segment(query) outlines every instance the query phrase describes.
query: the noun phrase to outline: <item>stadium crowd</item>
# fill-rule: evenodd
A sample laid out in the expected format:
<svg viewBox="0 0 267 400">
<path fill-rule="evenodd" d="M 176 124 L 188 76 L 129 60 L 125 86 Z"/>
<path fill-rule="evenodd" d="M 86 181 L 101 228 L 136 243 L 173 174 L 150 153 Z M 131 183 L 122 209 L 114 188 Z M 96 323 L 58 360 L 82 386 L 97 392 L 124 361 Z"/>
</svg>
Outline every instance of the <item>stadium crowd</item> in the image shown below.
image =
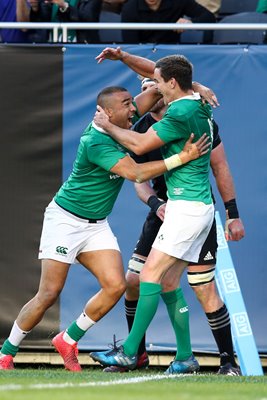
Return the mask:
<svg viewBox="0 0 267 400">
<path fill-rule="evenodd" d="M 227 0 L 181 0 L 177 1 L 167 0 L 2 0 L 0 4 L 0 22 L 78 22 L 90 23 L 95 22 L 155 23 L 177 23 L 181 24 L 196 23 L 215 23 L 220 21 L 224 16 L 228 15 L 227 8 Z M 117 37 L 110 35 L 110 42 L 139 43 L 183 43 L 182 36 L 183 30 L 174 31 L 170 30 L 121 30 L 119 41 Z M 0 42 L 7 43 L 42 43 L 52 41 L 52 35 L 50 30 L 42 29 L 36 30 L 4 29 L 0 29 Z M 101 36 L 101 30 L 68 30 L 67 42 L 88 43 L 108 43 L 105 36 Z M 267 13 L 267 0 L 251 0 L 249 11 L 254 11 L 260 13 Z M 203 32 L 202 43 L 212 43 L 213 35 L 211 29 Z M 246 11 L 249 9 L 236 9 L 236 13 Z M 191 41 L 199 40 L 198 36 Z"/>
</svg>

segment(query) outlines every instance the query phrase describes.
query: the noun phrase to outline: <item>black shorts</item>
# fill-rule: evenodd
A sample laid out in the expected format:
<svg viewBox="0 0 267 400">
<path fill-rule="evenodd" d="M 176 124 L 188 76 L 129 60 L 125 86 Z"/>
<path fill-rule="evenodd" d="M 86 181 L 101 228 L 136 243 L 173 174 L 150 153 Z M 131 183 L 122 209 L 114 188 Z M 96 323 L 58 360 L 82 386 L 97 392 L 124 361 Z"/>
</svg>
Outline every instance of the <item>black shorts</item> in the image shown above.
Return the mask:
<svg viewBox="0 0 267 400">
<path fill-rule="evenodd" d="M 161 219 L 157 217 L 156 213 L 150 211 L 143 225 L 142 231 L 138 240 L 136 246 L 134 250 L 134 253 L 147 257 L 151 249 L 153 243 L 162 224 L 162 223 Z"/>
<path fill-rule="evenodd" d="M 141 234 L 134 250 L 134 253 L 142 256 L 147 257 L 150 251 L 154 241 L 156 237 L 162 222 L 152 210 L 148 215 L 144 223 Z M 217 243 L 216 221 L 214 217 L 213 223 L 207 238 L 201 250 L 198 262 L 196 263 L 190 263 L 190 265 L 207 265 L 216 264 L 216 256 L 218 244 Z"/>
<path fill-rule="evenodd" d="M 218 245 L 217 242 L 217 235 L 216 222 L 215 218 L 214 218 L 210 231 L 203 245 L 200 253 L 198 262 L 196 263 L 191 263 L 188 265 L 209 265 L 216 264 L 216 257 Z"/>
</svg>

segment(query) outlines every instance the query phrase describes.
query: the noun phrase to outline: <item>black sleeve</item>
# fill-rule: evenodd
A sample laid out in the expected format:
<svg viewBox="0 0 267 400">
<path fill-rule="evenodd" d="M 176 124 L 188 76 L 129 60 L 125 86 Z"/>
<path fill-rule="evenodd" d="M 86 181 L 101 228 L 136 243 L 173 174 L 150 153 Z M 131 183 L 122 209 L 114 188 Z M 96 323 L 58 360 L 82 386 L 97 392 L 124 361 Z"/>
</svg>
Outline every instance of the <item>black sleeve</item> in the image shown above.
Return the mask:
<svg viewBox="0 0 267 400">
<path fill-rule="evenodd" d="M 73 7 L 70 5 L 66 12 L 62 13 L 59 8 L 57 15 L 59 21 L 64 22 L 99 22 L 99 18 L 102 5 L 102 0 L 80 0 L 77 5 Z"/>
<path fill-rule="evenodd" d="M 215 15 L 207 9 L 193 0 L 186 0 L 185 3 L 186 3 L 185 10 L 185 15 L 191 18 L 192 22 L 197 23 L 215 23 L 216 21 Z"/>
<path fill-rule="evenodd" d="M 150 113 L 147 113 L 141 117 L 134 125 L 131 129 L 141 134 L 146 132 L 152 124 L 156 122 L 152 117 Z M 137 155 L 133 153 L 131 155 L 134 160 L 138 163 L 144 163 L 152 160 L 150 158 L 151 151 L 147 153 L 142 155 Z"/>
<path fill-rule="evenodd" d="M 127 2 L 123 4 L 121 12 L 121 22 L 129 23 L 132 22 L 140 22 L 139 19 L 137 9 L 137 2 L 135 1 L 128 0 Z M 123 40 L 126 43 L 139 43 L 140 41 L 140 31 L 136 30 L 129 30 L 125 29 L 127 30 L 122 30 L 122 34 Z"/>
<path fill-rule="evenodd" d="M 79 21 L 78 8 L 76 7 L 72 7 L 74 6 L 69 5 L 68 9 L 64 12 L 61 12 L 59 8 L 57 14 L 57 16 L 58 20 L 63 23 L 66 22 L 81 22 Z"/>
<path fill-rule="evenodd" d="M 68 10 L 64 14 L 58 10 L 57 16 L 60 22 L 99 22 L 100 15 L 102 4 L 102 0 L 80 0 L 76 7 L 69 6 Z M 76 30 L 77 43 L 99 43 L 99 35 L 98 30 Z"/>
<path fill-rule="evenodd" d="M 30 22 L 50 22 L 51 20 L 52 9 L 52 5 L 51 4 L 47 4 L 42 0 L 39 3 L 39 7 L 37 12 L 33 11 L 32 7 L 30 10 Z"/>
<path fill-rule="evenodd" d="M 214 149 L 221 143 L 221 139 L 219 133 L 219 128 L 216 122 L 213 119 L 213 142 L 212 149 Z"/>
<path fill-rule="evenodd" d="M 99 22 L 99 17 L 102 5 L 102 2 L 99 0 L 80 0 L 77 5 L 78 6 L 73 7 L 70 5 L 67 11 L 63 14 L 59 9 L 57 15 L 59 20 L 62 22 Z M 90 33 L 90 30 L 87 31 Z"/>
<path fill-rule="evenodd" d="M 99 18 L 102 6 L 102 0 L 80 0 L 78 7 L 79 17 L 80 22 L 99 22 Z"/>
</svg>

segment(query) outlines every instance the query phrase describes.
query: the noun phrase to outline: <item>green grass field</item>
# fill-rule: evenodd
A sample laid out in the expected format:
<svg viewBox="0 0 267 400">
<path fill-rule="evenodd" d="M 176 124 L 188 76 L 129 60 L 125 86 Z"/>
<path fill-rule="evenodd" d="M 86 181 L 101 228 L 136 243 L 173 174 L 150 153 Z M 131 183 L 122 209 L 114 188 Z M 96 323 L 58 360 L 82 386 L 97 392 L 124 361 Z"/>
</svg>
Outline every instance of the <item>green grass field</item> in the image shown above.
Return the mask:
<svg viewBox="0 0 267 400">
<path fill-rule="evenodd" d="M 222 400 L 267 400 L 267 376 L 253 377 L 230 377 L 218 376 L 213 373 L 165 377 L 162 370 L 151 368 L 141 373 L 136 371 L 123 374 L 111 374 L 105 373 L 99 368 L 89 368 L 80 373 L 73 373 L 60 369 L 46 367 L 32 369 L 24 368 L 11 371 L 0 371 L 0 400 L 32 399 L 45 400 L 49 399 L 54 400 L 82 400 L 86 399 L 95 400 L 120 400 L 124 399 L 131 400 L 139 399 L 143 400 L 207 400 L 211 399 Z"/>
</svg>

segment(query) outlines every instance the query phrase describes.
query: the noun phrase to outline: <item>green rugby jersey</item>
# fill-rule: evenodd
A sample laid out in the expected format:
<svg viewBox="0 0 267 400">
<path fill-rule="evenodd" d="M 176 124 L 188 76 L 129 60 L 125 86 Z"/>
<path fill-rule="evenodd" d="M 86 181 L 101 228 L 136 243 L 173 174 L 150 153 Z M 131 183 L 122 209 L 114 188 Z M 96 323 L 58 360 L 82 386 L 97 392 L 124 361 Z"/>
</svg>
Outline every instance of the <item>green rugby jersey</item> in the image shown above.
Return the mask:
<svg viewBox="0 0 267 400">
<path fill-rule="evenodd" d="M 191 133 L 195 134 L 194 141 L 199 139 L 204 132 L 213 140 L 212 110 L 208 104 L 202 104 L 199 94 L 196 93 L 171 102 L 162 120 L 154 124 L 153 128 L 165 143 L 161 150 L 163 158 L 167 158 L 180 152 L 183 148 Z M 212 200 L 209 180 L 210 160 L 210 150 L 206 155 L 165 173 L 165 178 L 168 198 L 172 200 L 179 200 L 200 201 L 206 204 L 211 204 Z"/>
<path fill-rule="evenodd" d="M 73 167 L 73 169 L 69 177 L 63 184 L 55 196 L 56 203 L 70 212 L 85 218 L 99 219 L 107 217 L 111 212 L 124 181 L 124 178 L 110 172 L 110 169 L 122 158 L 126 156 L 126 150 L 109 136 L 104 133 L 91 122 L 82 135 Z"/>
</svg>

